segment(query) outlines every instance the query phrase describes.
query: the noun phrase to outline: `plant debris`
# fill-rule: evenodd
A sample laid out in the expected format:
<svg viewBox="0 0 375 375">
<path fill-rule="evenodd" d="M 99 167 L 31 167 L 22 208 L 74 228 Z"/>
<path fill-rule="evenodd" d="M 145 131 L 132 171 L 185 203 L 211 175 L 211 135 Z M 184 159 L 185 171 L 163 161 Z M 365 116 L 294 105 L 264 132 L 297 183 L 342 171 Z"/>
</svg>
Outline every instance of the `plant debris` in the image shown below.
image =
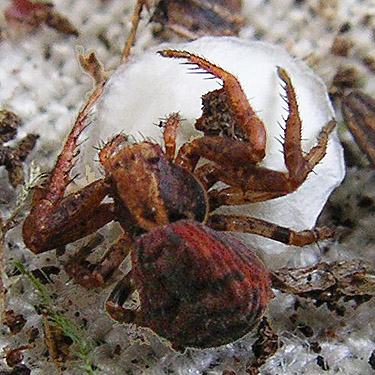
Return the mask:
<svg viewBox="0 0 375 375">
<path fill-rule="evenodd" d="M 3 324 L 8 327 L 12 335 L 20 332 L 26 323 L 26 320 L 22 314 L 17 314 L 12 310 L 7 310 L 4 315 L 5 315 L 2 320 L 2 324 Z"/>
<path fill-rule="evenodd" d="M 151 18 L 152 21 L 157 23 L 181 36 L 191 39 L 206 35 L 237 35 L 244 23 L 244 19 L 240 15 L 242 4 L 242 0 L 232 0 L 228 1 L 218 0 L 160 0 Z"/>
<path fill-rule="evenodd" d="M 25 27 L 28 29 L 35 29 L 40 27 L 40 25 L 44 24 L 63 34 L 68 35 L 78 36 L 79 34 L 78 30 L 72 25 L 68 18 L 62 15 L 54 9 L 53 3 L 37 1 L 34 2 L 29 0 L 12 0 L 10 5 L 4 12 L 5 18 L 10 25 L 20 25 Z"/>
<path fill-rule="evenodd" d="M 358 89 L 342 99 L 342 111 L 345 122 L 361 150 L 365 153 L 372 165 L 375 169 L 375 99 L 359 90 Z"/>
<path fill-rule="evenodd" d="M 310 298 L 316 300 L 316 305 L 320 305 L 326 303 L 329 309 L 336 311 L 341 316 L 343 311 L 337 306 L 337 302 L 343 297 L 346 301 L 354 300 L 357 306 L 375 296 L 375 275 L 370 265 L 364 261 L 359 259 L 355 259 L 348 261 L 339 261 L 330 263 L 322 262 L 310 267 L 300 268 L 282 268 L 272 273 L 272 286 L 281 291 L 294 294 L 304 298 Z"/>
<path fill-rule="evenodd" d="M 4 144 L 16 137 L 18 127 L 21 123 L 21 119 L 17 115 L 10 111 L 6 110 L 0 110 L 0 166 L 5 166 L 8 173 L 9 181 L 13 187 L 15 187 L 23 183 L 24 179 L 24 175 L 22 165 L 22 163 L 33 149 L 39 136 L 34 134 L 29 134 L 21 140 L 14 146 L 5 146 Z"/>
<path fill-rule="evenodd" d="M 267 359 L 273 356 L 276 352 L 283 344 L 283 343 L 279 341 L 279 336 L 273 329 L 270 323 L 267 318 L 263 318 L 259 325 L 257 334 L 258 338 L 252 346 L 253 351 L 255 357 L 251 363 L 246 369 L 246 373 L 250 375 L 255 375 L 259 373 L 261 366 L 265 363 Z"/>
</svg>

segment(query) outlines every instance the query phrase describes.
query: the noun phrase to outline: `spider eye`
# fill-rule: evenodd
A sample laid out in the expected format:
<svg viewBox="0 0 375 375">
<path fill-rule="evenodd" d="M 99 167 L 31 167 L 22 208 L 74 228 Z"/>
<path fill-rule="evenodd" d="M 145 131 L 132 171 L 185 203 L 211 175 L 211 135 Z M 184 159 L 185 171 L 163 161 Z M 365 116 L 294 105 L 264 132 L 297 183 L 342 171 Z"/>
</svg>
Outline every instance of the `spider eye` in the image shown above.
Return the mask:
<svg viewBox="0 0 375 375">
<path fill-rule="evenodd" d="M 160 158 L 159 156 L 154 156 L 147 159 L 147 161 L 151 164 L 157 164 L 159 162 Z"/>
</svg>

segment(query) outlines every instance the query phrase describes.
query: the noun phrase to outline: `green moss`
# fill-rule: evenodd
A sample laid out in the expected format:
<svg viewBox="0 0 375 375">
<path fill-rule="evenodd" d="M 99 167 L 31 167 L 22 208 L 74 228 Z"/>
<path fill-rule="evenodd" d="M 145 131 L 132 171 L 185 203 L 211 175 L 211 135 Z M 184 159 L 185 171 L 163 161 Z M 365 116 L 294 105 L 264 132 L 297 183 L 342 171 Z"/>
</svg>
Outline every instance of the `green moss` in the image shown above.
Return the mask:
<svg viewBox="0 0 375 375">
<path fill-rule="evenodd" d="M 62 334 L 68 337 L 72 340 L 74 349 L 70 352 L 80 360 L 78 367 L 84 371 L 88 375 L 98 374 L 92 362 L 91 354 L 93 347 L 93 342 L 87 336 L 85 331 L 68 317 L 61 312 L 57 310 L 56 305 L 52 301 L 41 282 L 30 272 L 26 270 L 22 263 L 14 259 L 11 261 L 20 272 L 25 275 L 38 292 L 42 303 L 47 313 L 50 322 L 62 331 Z"/>
</svg>

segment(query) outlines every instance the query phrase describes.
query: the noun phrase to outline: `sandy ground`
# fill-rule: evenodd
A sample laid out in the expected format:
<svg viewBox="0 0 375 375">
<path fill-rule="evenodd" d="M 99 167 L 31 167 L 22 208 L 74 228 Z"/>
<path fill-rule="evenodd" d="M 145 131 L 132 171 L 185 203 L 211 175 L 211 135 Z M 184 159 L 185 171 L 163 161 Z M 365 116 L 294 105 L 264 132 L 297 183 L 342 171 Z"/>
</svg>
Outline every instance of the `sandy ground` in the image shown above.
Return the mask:
<svg viewBox="0 0 375 375">
<path fill-rule="evenodd" d="M 66 253 L 58 259 L 53 251 L 36 256 L 26 249 L 21 240 L 20 226 L 16 226 L 5 237 L 3 282 L 7 290 L 7 307 L 24 316 L 27 322 L 20 333 L 12 335 L 4 325 L 0 331 L 0 345 L 4 358 L 9 351 L 22 345 L 30 345 L 23 353 L 22 366 L 12 370 L 1 360 L 0 373 L 5 374 L 57 374 L 202 374 L 245 374 L 252 357 L 251 346 L 256 339 L 251 334 L 235 343 L 220 348 L 201 351 L 190 350 L 184 355 L 175 352 L 149 332 L 114 324 L 103 311 L 103 304 L 112 286 L 95 290 L 86 290 L 70 281 L 60 266 L 74 248 L 70 244 Z M 89 7 L 84 0 L 54 0 L 55 8 L 67 17 L 79 31 L 79 37 L 64 36 L 46 27 L 30 32 L 22 32 L 9 27 L 1 19 L 0 62 L 0 107 L 15 111 L 25 122 L 19 132 L 20 137 L 32 131 L 41 135 L 36 148 L 25 164 L 25 171 L 48 171 L 92 83 L 89 77 L 83 74 L 76 59 L 77 48 L 96 52 L 107 70 L 117 68 L 123 44 L 130 27 L 133 1 L 107 0 L 91 0 Z M 314 1 L 264 1 L 245 1 L 242 14 L 247 22 L 240 35 L 249 40 L 260 40 L 280 45 L 293 55 L 304 60 L 330 88 L 337 70 L 350 67 L 356 70 L 359 84 L 369 94 L 375 94 L 373 71 L 363 61 L 374 55 L 375 7 L 371 0 Z M 373 300 L 355 307 L 353 302 L 339 302 L 340 315 L 324 306 L 316 307 L 313 302 L 276 292 L 276 297 L 271 301 L 267 315 L 283 344 L 261 369 L 260 374 L 372 374 L 374 370 L 369 360 L 375 347 Z M 337 228 L 335 238 L 314 249 L 319 261 L 331 261 L 358 258 L 374 263 L 372 257 L 375 247 L 373 226 L 375 193 L 374 189 L 375 175 L 366 159 L 359 151 L 345 128 L 338 110 L 339 131 L 347 155 L 347 175 L 342 185 L 333 193 L 322 214 L 320 222 Z M 52 307 L 68 319 L 72 327 L 80 327 L 81 347 L 73 346 L 77 352 L 69 354 L 71 359 L 56 365 L 48 352 L 45 339 L 48 335 L 40 294 L 25 276 L 18 275 L 10 259 L 18 259 L 29 271 L 50 266 L 52 283 L 43 285 Z M 6 172 L 0 168 L 0 209 L 5 220 L 15 210 L 22 188 L 14 189 L 8 184 Z M 131 59 L 135 60 L 145 49 L 157 46 L 160 42 L 153 34 L 145 13 Z M 344 57 L 332 53 L 332 45 L 338 36 L 350 42 L 350 52 Z M 116 237 L 116 229 L 105 229 L 102 233 L 111 241 Z M 20 221 L 27 211 L 27 203 L 20 216 Z M 1 11 L 9 4 L 6 0 L 0 6 Z"/>
</svg>

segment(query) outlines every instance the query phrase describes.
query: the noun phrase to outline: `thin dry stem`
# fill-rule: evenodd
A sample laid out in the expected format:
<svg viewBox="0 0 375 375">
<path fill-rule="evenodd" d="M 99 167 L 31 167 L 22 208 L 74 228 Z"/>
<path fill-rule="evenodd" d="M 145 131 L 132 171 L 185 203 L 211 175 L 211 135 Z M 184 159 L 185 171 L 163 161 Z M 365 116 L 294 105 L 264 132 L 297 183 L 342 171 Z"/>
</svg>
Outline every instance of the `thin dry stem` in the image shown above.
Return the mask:
<svg viewBox="0 0 375 375">
<path fill-rule="evenodd" d="M 0 217 L 0 276 L 1 274 L 0 281 L 0 317 L 2 322 L 5 317 L 6 306 L 5 291 L 5 287 L 4 287 L 2 275 L 4 274 L 3 255 L 4 232 L 3 228 L 4 228 L 3 224 L 3 220 L 1 216 Z"/>
<path fill-rule="evenodd" d="M 140 16 L 144 5 L 149 11 L 149 4 L 148 0 L 138 0 L 136 5 L 134 11 L 132 19 L 132 24 L 130 32 L 126 40 L 123 50 L 121 58 L 120 64 L 124 64 L 127 60 L 135 40 L 136 33 L 140 19 Z"/>
</svg>

